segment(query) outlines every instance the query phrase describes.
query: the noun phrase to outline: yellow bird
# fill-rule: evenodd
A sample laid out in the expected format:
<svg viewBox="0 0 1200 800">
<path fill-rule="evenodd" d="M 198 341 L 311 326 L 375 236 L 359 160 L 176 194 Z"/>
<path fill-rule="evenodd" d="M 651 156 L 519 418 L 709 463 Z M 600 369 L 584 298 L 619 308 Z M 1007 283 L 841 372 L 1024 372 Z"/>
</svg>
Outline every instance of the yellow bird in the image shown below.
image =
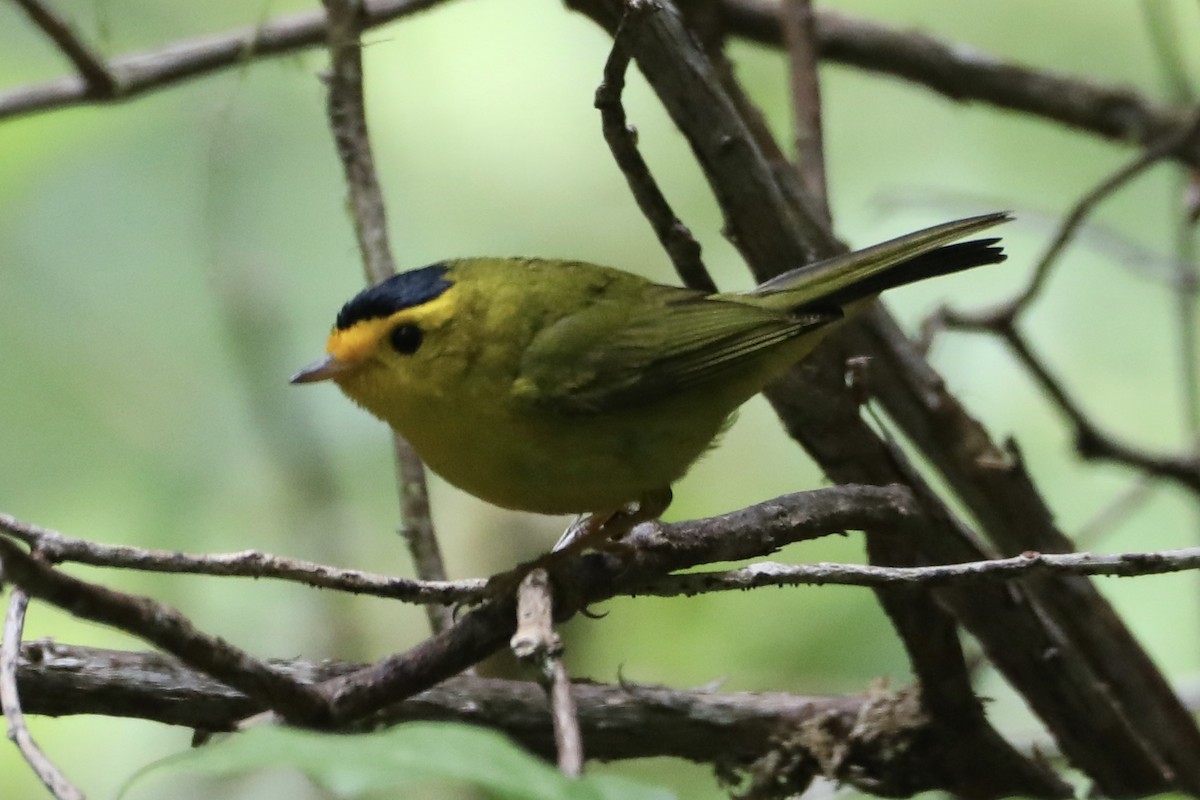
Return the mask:
<svg viewBox="0 0 1200 800">
<path fill-rule="evenodd" d="M 1006 213 L 995 213 L 943 224 L 852 253 L 791 270 L 747 292 L 711 294 L 659 284 L 623 271 L 585 263 L 523 258 L 471 258 L 450 260 L 397 275 L 360 293 L 342 307 L 326 345 L 327 355 L 291 378 L 294 384 L 332 379 L 344 393 L 406 438 L 433 471 L 470 494 L 502 507 L 550 514 L 591 512 L 598 523 L 638 503 L 640 519 L 657 517 L 670 501 L 670 487 L 709 448 L 735 410 L 781 372 L 811 351 L 836 324 L 887 288 L 1004 260 L 997 238 L 950 243 L 1010 219 Z"/>
</svg>

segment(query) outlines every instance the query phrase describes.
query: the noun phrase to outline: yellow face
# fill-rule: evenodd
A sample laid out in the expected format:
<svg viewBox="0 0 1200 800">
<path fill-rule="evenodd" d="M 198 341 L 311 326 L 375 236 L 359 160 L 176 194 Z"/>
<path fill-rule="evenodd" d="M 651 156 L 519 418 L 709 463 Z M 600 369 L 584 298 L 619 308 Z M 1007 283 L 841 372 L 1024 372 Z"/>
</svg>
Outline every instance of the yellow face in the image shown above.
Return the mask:
<svg viewBox="0 0 1200 800">
<path fill-rule="evenodd" d="M 422 389 L 421 395 L 433 388 L 426 372 L 445 348 L 439 340 L 446 325 L 454 316 L 458 306 L 461 289 L 447 278 L 449 269 L 442 264 L 411 273 L 405 273 L 366 290 L 344 306 L 326 344 L 327 356 L 293 376 L 292 383 L 304 383 L 332 379 L 354 400 L 393 425 L 401 410 L 394 406 L 415 388 Z"/>
</svg>

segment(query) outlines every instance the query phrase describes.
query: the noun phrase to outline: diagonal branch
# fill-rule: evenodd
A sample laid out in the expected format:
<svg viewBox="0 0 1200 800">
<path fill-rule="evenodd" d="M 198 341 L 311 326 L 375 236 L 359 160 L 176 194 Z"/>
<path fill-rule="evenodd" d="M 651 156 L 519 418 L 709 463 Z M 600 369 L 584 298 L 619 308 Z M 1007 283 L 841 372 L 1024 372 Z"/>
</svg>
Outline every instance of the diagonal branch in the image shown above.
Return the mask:
<svg viewBox="0 0 1200 800">
<path fill-rule="evenodd" d="M 821 98 L 819 77 L 815 10 L 811 0 L 784 0 L 779 7 L 779 18 L 789 62 L 792 97 L 793 132 L 796 162 L 800 181 L 807 195 L 813 199 L 818 212 L 826 220 L 831 219 L 825 165 Z"/>
<path fill-rule="evenodd" d="M 640 209 L 651 225 L 684 284 L 690 288 L 710 293 L 717 292 L 717 287 L 702 261 L 700 245 L 673 211 L 638 150 L 635 129 L 628 125 L 621 98 L 630 57 L 622 31 L 635 24 L 641 16 L 653 12 L 653 5 L 643 0 L 629 4 L 613 40 L 613 45 L 603 71 L 603 80 L 596 91 L 594 104 L 601 114 L 603 135 L 618 166 L 621 170 Z"/>
<path fill-rule="evenodd" d="M 90 99 L 110 99 L 116 96 L 118 89 L 117 81 L 105 63 L 103 57 L 86 44 L 68 22 L 50 7 L 39 0 L 14 0 L 43 31 L 51 38 L 74 65 L 85 85 L 85 96 Z"/>
<path fill-rule="evenodd" d="M 179 612 L 148 598 L 121 593 L 65 575 L 25 553 L 10 540 L 0 537 L 0 566 L 4 579 L 17 585 L 29 595 L 46 601 L 82 618 L 130 632 L 171 653 L 184 662 L 258 699 L 286 719 L 305 720 L 319 718 L 323 709 L 322 697 L 310 687 L 295 682 L 269 665 L 218 638 L 198 630 Z"/>
</svg>

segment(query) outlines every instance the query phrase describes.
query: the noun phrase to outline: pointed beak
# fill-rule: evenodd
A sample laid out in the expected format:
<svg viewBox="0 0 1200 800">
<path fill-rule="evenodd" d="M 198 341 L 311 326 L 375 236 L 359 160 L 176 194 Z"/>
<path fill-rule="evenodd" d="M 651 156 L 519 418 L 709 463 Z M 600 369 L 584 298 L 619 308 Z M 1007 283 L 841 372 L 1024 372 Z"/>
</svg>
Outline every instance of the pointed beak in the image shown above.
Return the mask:
<svg viewBox="0 0 1200 800">
<path fill-rule="evenodd" d="M 347 370 L 352 366 L 352 362 L 338 360 L 332 355 L 326 355 L 307 366 L 291 377 L 290 383 L 299 384 L 323 381 L 331 378 Z"/>
</svg>

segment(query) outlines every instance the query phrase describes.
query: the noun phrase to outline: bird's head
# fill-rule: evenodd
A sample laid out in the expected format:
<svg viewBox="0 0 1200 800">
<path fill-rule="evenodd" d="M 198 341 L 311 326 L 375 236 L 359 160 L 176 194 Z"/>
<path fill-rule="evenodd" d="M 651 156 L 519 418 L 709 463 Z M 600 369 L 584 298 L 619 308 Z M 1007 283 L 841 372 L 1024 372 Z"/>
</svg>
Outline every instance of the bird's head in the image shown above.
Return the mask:
<svg viewBox="0 0 1200 800">
<path fill-rule="evenodd" d="M 326 343 L 326 355 L 301 370 L 290 379 L 293 384 L 333 380 L 350 397 L 378 415 L 384 416 L 378 406 L 380 399 L 402 389 L 405 382 L 413 377 L 415 360 L 419 360 L 426 338 L 442 327 L 455 311 L 455 284 L 448 276 L 449 266 L 440 263 L 398 274 L 361 292 L 343 306 Z"/>
</svg>

